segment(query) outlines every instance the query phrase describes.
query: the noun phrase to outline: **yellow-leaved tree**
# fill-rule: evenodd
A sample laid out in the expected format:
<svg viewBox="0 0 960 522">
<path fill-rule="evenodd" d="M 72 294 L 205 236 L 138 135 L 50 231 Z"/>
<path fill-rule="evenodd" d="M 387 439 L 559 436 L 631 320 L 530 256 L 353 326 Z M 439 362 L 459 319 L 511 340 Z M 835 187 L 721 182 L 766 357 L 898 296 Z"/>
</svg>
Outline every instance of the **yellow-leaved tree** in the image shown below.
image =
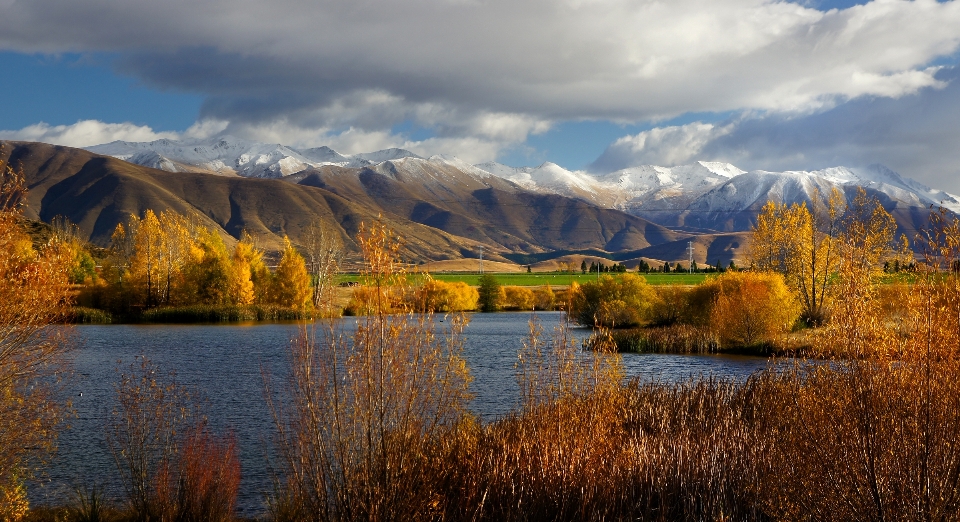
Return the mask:
<svg viewBox="0 0 960 522">
<path fill-rule="evenodd" d="M 133 250 L 129 262 L 129 283 L 137 289 L 142 296 L 142 303 L 147 307 L 156 306 L 163 301 L 163 290 L 160 282 L 164 280 L 163 270 L 164 266 L 165 235 L 159 219 L 152 210 L 147 210 L 142 219 L 131 214 L 126 229 L 126 234 L 131 238 Z"/>
<path fill-rule="evenodd" d="M 461 281 L 457 282 L 446 282 L 435 280 L 431 278 L 421 286 L 417 288 L 414 294 L 419 309 L 426 312 L 439 312 L 443 313 L 476 310 L 479 296 L 478 291 L 474 288 Z"/>
<path fill-rule="evenodd" d="M 751 250 L 753 266 L 758 269 L 774 271 L 783 274 L 788 284 L 797 291 L 802 308 L 801 317 L 811 326 L 823 325 L 829 316 L 831 303 L 835 294 L 834 277 L 841 268 L 842 252 L 858 252 L 859 259 L 854 266 L 869 275 L 894 253 L 895 224 L 892 217 L 875 198 L 870 198 L 861 187 L 849 208 L 840 192 L 836 188 L 825 202 L 815 191 L 810 206 L 796 203 L 790 206 L 770 201 L 763 207 L 753 231 Z"/>
<path fill-rule="evenodd" d="M 61 328 L 54 325 L 68 310 L 68 277 L 74 261 L 73 252 L 67 248 L 61 248 L 56 237 L 43 247 L 35 249 L 22 224 L 22 205 L 26 192 L 26 183 L 22 170 L 15 170 L 5 163 L 0 161 L 0 520 L 20 520 L 28 508 L 24 483 L 45 461 L 56 446 L 56 429 L 63 417 L 63 405 L 56 396 L 56 375 L 63 367 L 64 356 L 69 346 Z"/>
<path fill-rule="evenodd" d="M 231 277 L 231 257 L 222 239 L 218 233 L 203 227 L 197 227 L 195 238 L 191 244 L 186 263 L 183 268 L 184 290 L 187 302 L 217 305 L 228 304 L 230 297 L 229 289 Z"/>
<path fill-rule="evenodd" d="M 308 307 L 311 301 L 310 279 L 304 259 L 285 235 L 283 241 L 283 250 L 274 275 L 273 288 L 273 301 L 282 306 L 300 308 Z"/>
<path fill-rule="evenodd" d="M 710 308 L 709 319 L 710 328 L 725 346 L 753 346 L 770 340 L 778 334 L 788 332 L 799 315 L 799 306 L 795 295 L 786 285 L 782 275 L 772 272 L 728 272 L 704 283 L 704 287 L 715 296 Z"/>
</svg>

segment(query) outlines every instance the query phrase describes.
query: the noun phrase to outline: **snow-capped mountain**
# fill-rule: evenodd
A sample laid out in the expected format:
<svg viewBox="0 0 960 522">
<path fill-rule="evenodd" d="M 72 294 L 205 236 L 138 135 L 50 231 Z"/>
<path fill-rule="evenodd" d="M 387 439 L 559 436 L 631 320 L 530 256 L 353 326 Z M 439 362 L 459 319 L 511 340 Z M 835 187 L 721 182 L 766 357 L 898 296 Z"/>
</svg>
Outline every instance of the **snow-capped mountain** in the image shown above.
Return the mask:
<svg viewBox="0 0 960 522">
<path fill-rule="evenodd" d="M 912 220 L 921 219 L 920 214 L 931 206 L 941 205 L 954 212 L 960 213 L 960 197 L 946 192 L 930 188 L 880 165 L 859 169 L 837 167 L 814 171 L 793 171 L 779 172 L 757 171 L 747 172 L 727 163 L 701 161 L 688 165 L 669 167 L 646 165 L 634 167 L 595 177 L 583 172 L 569 172 L 551 163 L 535 168 L 514 168 L 495 163 L 477 165 L 488 172 L 514 181 L 527 189 L 581 198 L 609 207 L 616 208 L 666 226 L 729 231 L 748 230 L 760 209 L 769 199 L 790 204 L 811 201 L 816 192 L 826 198 L 836 187 L 849 200 L 860 186 L 881 200 L 889 211 L 903 215 L 913 213 Z"/>
<path fill-rule="evenodd" d="M 150 142 L 130 142 L 118 141 L 86 148 L 92 152 L 115 157 L 129 162 L 172 172 L 190 171 L 263 178 L 278 178 L 322 165 L 334 165 L 351 168 L 356 168 L 373 165 L 386 161 L 410 157 L 419 158 L 412 152 L 396 148 L 355 155 L 343 155 L 328 147 L 298 149 L 278 144 L 251 142 L 228 136 L 205 140 L 171 140 L 163 139 Z"/>
<path fill-rule="evenodd" d="M 436 156 L 426 159 L 406 150 L 395 148 L 346 156 L 328 147 L 299 149 L 282 145 L 251 142 L 229 137 L 206 140 L 161 140 L 145 143 L 115 142 L 88 148 L 92 152 L 109 155 L 134 163 L 173 172 L 194 171 L 249 177 L 287 178 L 296 183 L 313 169 L 330 165 L 349 168 L 371 168 L 383 175 L 436 187 L 447 183 L 471 185 L 475 180 L 488 187 L 492 179 L 505 180 L 520 189 L 581 199 L 602 207 L 618 209 L 665 226 L 692 229 L 736 231 L 749 229 L 759 209 L 769 200 L 788 203 L 810 201 L 816 193 L 828 196 L 836 187 L 849 199 L 860 186 L 879 199 L 900 221 L 919 226 L 928 207 L 940 205 L 960 214 L 960 197 L 930 188 L 879 165 L 862 168 L 837 167 L 814 171 L 769 172 L 760 170 L 747 172 L 728 163 L 702 161 L 674 167 L 643 165 L 600 175 L 568 170 L 548 161 L 537 167 L 512 167 L 494 162 L 471 165 L 454 157 Z"/>
</svg>

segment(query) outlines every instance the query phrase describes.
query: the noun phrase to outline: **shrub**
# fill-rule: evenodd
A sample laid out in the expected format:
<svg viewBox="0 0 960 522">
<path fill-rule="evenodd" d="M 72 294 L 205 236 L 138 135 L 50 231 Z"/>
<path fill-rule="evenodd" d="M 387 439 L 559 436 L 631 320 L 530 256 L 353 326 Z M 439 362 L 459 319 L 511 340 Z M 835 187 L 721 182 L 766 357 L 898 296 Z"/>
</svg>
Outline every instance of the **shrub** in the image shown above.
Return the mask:
<svg viewBox="0 0 960 522">
<path fill-rule="evenodd" d="M 394 236 L 380 223 L 368 228 L 362 226 L 358 241 L 364 254 L 364 277 L 370 314 L 358 321 L 353 336 L 344 336 L 334 321 L 322 323 L 315 329 L 302 328 L 300 336 L 291 344 L 291 376 L 282 399 L 267 393 L 278 431 L 277 448 L 283 474 L 278 480 L 281 489 L 271 503 L 274 514 L 296 520 L 377 519 L 420 520 L 436 518 L 455 497 L 442 498 L 438 493 L 454 469 L 441 465 L 465 415 L 469 374 L 461 355 L 464 315 L 455 316 L 444 335 L 437 335 L 432 313 L 394 313 L 387 306 L 392 296 L 408 294 Z"/>
<path fill-rule="evenodd" d="M 68 275 L 74 259 L 74 252 L 54 238 L 46 244 L 35 248 L 22 223 L 22 205 L 26 192 L 26 183 L 22 171 L 15 171 L 0 159 L 0 499 L 10 510 L 3 515 L 15 520 L 19 511 L 15 507 L 26 501 L 24 481 L 31 479 L 56 449 L 57 430 L 63 420 L 64 404 L 58 393 L 58 377 L 66 364 L 65 357 L 70 347 L 69 339 L 62 328 L 54 325 L 65 320 L 68 310 Z"/>
<path fill-rule="evenodd" d="M 536 310 L 546 311 L 553 310 L 557 297 L 549 285 L 544 285 L 533 290 L 534 298 L 534 306 Z"/>
<path fill-rule="evenodd" d="M 439 312 L 443 313 L 468 311 L 476 309 L 479 297 L 476 289 L 461 281 L 449 283 L 431 279 L 415 290 L 414 296 L 419 310 L 430 312 Z"/>
<path fill-rule="evenodd" d="M 752 346 L 768 341 L 777 334 L 788 332 L 799 316 L 800 308 L 795 295 L 787 287 L 782 276 L 771 272 L 729 272 L 715 278 L 704 284 L 708 291 L 716 296 L 711 305 L 709 319 L 711 330 L 716 333 L 723 345 Z"/>
<path fill-rule="evenodd" d="M 503 295 L 502 308 L 509 310 L 524 310 L 528 311 L 533 310 L 535 303 L 535 296 L 533 291 L 524 287 L 514 286 L 503 287 Z"/>
<path fill-rule="evenodd" d="M 656 325 L 672 325 L 681 322 L 687 317 L 689 313 L 692 290 L 682 285 L 661 285 L 655 288 L 658 299 L 651 313 L 651 322 Z"/>
<path fill-rule="evenodd" d="M 623 327 L 636 326 L 649 320 L 658 301 L 656 293 L 643 277 L 633 274 L 624 274 L 617 277 L 604 276 L 597 282 L 588 282 L 571 289 L 572 296 L 571 313 L 577 323 L 582 325 L 606 327 Z"/>
</svg>

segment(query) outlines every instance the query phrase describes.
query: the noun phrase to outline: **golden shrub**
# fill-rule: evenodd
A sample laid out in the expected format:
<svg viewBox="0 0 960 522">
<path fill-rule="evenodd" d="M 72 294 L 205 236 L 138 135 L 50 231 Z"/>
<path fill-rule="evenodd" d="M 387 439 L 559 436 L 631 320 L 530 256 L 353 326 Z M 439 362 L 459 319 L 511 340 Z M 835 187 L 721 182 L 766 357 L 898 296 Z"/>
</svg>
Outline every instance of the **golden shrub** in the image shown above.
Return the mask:
<svg viewBox="0 0 960 522">
<path fill-rule="evenodd" d="M 503 288 L 504 295 L 502 303 L 502 308 L 509 310 L 532 310 L 535 304 L 535 297 L 534 292 L 527 288 L 516 286 L 507 286 Z"/>
<path fill-rule="evenodd" d="M 710 327 L 718 336 L 722 344 L 729 345 L 751 346 L 769 340 L 778 334 L 788 332 L 799 316 L 800 308 L 795 295 L 786 285 L 782 276 L 771 272 L 728 272 L 704 284 L 705 289 L 716 296 L 710 305 L 709 320 Z"/>
<path fill-rule="evenodd" d="M 616 277 L 604 276 L 597 282 L 588 282 L 571 288 L 571 315 L 579 324 L 592 326 L 617 327 L 636 326 L 649 320 L 658 301 L 658 295 L 642 276 L 627 273 Z"/>
<path fill-rule="evenodd" d="M 461 281 L 455 282 L 446 282 L 430 279 L 417 289 L 414 296 L 421 310 L 445 313 L 475 310 L 479 296 L 476 288 L 472 287 Z"/>
</svg>

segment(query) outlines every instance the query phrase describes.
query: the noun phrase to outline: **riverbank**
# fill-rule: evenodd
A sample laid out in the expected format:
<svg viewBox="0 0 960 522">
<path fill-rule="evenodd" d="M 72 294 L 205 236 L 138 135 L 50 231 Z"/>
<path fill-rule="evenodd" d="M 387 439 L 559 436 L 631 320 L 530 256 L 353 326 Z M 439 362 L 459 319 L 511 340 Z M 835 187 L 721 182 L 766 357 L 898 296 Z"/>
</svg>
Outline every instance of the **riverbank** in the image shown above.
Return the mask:
<svg viewBox="0 0 960 522">
<path fill-rule="evenodd" d="M 163 307 L 140 311 L 133 311 L 127 314 L 115 315 L 107 311 L 93 308 L 75 307 L 65 322 L 73 324 L 208 324 L 262 322 L 284 322 L 311 320 L 317 317 L 313 311 L 275 306 L 250 305 L 246 306 L 224 305 L 191 305 L 178 307 Z"/>
</svg>

